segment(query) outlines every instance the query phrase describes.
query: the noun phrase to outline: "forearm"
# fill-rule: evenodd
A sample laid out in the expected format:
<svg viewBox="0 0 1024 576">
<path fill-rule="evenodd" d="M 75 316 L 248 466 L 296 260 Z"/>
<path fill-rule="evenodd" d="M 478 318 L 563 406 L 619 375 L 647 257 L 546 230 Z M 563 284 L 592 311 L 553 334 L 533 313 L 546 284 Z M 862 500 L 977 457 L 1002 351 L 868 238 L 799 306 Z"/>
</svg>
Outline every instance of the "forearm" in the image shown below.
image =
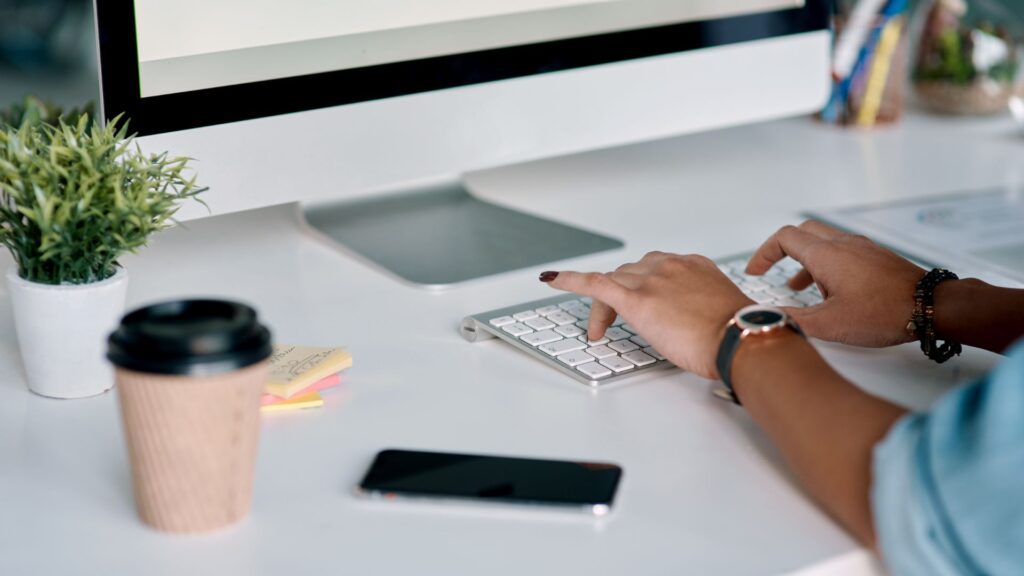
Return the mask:
<svg viewBox="0 0 1024 576">
<path fill-rule="evenodd" d="M 873 448 L 905 410 L 865 393 L 834 371 L 807 341 L 795 334 L 776 338 L 751 339 L 738 349 L 732 369 L 734 387 L 744 406 L 779 448 L 797 477 L 815 499 L 867 546 L 874 546 L 874 531 L 870 506 L 871 465 Z"/>
<path fill-rule="evenodd" d="M 934 304 L 935 312 L 934 323 L 937 336 L 941 339 L 950 339 L 965 345 L 983 348 L 1000 354 L 1024 334 L 1024 290 L 996 287 L 975 279 L 944 281 L 937 286 L 934 293 Z"/>
</svg>

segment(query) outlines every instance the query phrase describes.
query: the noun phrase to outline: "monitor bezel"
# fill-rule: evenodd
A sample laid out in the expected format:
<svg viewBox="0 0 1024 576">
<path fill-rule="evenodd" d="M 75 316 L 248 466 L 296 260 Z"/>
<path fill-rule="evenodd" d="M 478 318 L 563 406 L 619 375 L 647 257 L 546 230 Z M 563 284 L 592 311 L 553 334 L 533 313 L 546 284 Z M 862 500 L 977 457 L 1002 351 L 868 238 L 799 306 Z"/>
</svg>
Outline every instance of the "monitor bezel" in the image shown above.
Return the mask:
<svg viewBox="0 0 1024 576">
<path fill-rule="evenodd" d="M 826 0 L 806 0 L 803 7 L 765 13 L 631 30 L 379 65 L 142 98 L 133 0 L 95 0 L 100 63 L 103 116 L 108 120 L 123 112 L 131 121 L 131 131 L 143 136 L 440 90 L 725 45 L 823 30 L 829 27 L 830 16 Z"/>
</svg>

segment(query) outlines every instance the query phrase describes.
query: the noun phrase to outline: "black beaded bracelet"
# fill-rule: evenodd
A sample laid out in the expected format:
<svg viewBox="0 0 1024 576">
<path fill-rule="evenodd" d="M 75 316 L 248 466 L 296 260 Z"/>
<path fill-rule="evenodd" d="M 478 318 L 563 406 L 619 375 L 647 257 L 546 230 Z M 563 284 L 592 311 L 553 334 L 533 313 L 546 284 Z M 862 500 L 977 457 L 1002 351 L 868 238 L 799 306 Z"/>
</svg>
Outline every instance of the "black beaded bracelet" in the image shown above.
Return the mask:
<svg viewBox="0 0 1024 576">
<path fill-rule="evenodd" d="M 911 319 L 906 326 L 907 331 L 920 341 L 921 349 L 928 358 L 940 364 L 961 353 L 962 347 L 960 343 L 947 340 L 942 344 L 938 344 L 934 329 L 934 289 L 942 282 L 946 280 L 956 280 L 959 276 L 948 270 L 936 268 L 927 273 L 917 284 L 914 295 L 915 301 L 914 311 Z"/>
</svg>

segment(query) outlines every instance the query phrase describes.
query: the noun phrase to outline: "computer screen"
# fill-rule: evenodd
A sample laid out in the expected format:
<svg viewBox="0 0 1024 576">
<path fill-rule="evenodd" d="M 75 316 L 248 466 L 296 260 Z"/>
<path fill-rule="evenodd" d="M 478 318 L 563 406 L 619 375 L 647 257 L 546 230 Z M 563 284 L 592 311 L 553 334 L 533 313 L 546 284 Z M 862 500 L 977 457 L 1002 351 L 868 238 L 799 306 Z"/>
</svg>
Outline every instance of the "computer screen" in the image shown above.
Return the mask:
<svg viewBox="0 0 1024 576">
<path fill-rule="evenodd" d="M 427 2 L 420 0 L 293 0 L 286 2 L 271 0 L 136 0 L 136 11 L 141 95 L 145 97 L 444 56 L 699 20 L 760 12 L 797 6 L 795 0 L 717 0 L 713 2 L 666 0 L 434 0 Z"/>
</svg>

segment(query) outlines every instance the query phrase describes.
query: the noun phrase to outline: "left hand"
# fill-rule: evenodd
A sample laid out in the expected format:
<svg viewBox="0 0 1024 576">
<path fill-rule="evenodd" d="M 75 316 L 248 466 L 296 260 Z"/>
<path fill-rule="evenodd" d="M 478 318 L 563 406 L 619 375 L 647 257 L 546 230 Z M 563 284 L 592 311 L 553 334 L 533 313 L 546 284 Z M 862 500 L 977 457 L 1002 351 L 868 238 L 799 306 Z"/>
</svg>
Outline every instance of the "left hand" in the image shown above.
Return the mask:
<svg viewBox="0 0 1024 576">
<path fill-rule="evenodd" d="M 560 272 L 549 284 L 555 288 L 593 298 L 588 337 L 593 340 L 601 338 L 618 313 L 670 361 L 679 367 L 710 379 L 719 379 L 715 359 L 728 320 L 742 307 L 753 304 L 718 268 L 714 262 L 702 256 L 651 252 L 638 262 L 621 266 L 614 273 L 594 273 Z M 550 277 L 552 273 L 545 273 L 542 277 Z"/>
</svg>

